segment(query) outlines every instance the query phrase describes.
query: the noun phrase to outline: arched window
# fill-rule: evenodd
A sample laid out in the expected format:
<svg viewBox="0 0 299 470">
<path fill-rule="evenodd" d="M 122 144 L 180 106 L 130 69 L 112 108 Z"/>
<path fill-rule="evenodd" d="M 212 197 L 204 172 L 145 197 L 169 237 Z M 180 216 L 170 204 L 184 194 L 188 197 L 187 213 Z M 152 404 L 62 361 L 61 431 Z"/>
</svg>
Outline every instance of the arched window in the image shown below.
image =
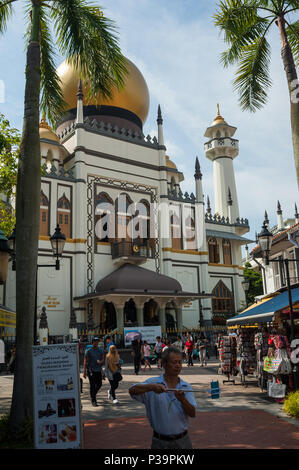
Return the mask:
<svg viewBox="0 0 299 470">
<path fill-rule="evenodd" d="M 43 191 L 41 191 L 40 200 L 40 219 L 39 234 L 43 236 L 49 236 L 49 201 L 46 195 L 45 195 Z"/>
<path fill-rule="evenodd" d="M 212 291 L 212 296 L 215 298 L 212 298 L 212 303 L 213 315 L 228 315 L 234 313 L 234 303 L 232 293 L 221 280 L 220 280 Z"/>
<path fill-rule="evenodd" d="M 132 228 L 130 224 L 133 214 L 130 206 L 134 203 L 129 196 L 125 194 L 121 194 L 116 201 L 116 234 L 118 241 L 124 240 L 132 242 Z"/>
<path fill-rule="evenodd" d="M 185 228 L 186 232 L 186 249 L 189 250 L 196 250 L 196 242 L 195 229 L 195 225 L 194 218 L 190 216 L 188 216 L 186 220 L 186 224 Z"/>
<path fill-rule="evenodd" d="M 114 204 L 112 199 L 105 193 L 101 193 L 97 195 L 95 202 L 95 229 L 96 237 L 97 241 L 104 242 L 111 242 L 115 239 L 114 214 Z"/>
<path fill-rule="evenodd" d="M 181 221 L 179 217 L 177 215 L 173 214 L 170 219 L 171 225 L 171 230 L 172 248 L 175 249 L 182 249 L 182 238 Z"/>
<path fill-rule="evenodd" d="M 231 265 L 232 263 L 231 244 L 230 241 L 228 239 L 224 239 L 222 243 L 223 252 L 223 256 L 224 264 L 226 264 Z"/>
<path fill-rule="evenodd" d="M 59 224 L 61 231 L 66 237 L 67 238 L 71 238 L 71 206 L 70 202 L 65 195 L 64 193 L 63 196 L 58 200 L 57 207 L 57 223 Z"/>
<path fill-rule="evenodd" d="M 210 238 L 208 241 L 209 260 L 210 263 L 219 263 L 220 261 L 219 250 L 219 246 L 217 242 L 216 238 Z"/>
</svg>

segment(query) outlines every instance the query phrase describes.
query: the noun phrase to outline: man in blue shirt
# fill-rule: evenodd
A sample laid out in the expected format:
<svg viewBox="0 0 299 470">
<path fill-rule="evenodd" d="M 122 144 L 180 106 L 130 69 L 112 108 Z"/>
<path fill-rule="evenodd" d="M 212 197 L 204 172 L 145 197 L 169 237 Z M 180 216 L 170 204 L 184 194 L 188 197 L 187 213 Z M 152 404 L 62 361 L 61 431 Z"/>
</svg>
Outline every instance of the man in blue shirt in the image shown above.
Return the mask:
<svg viewBox="0 0 299 470">
<path fill-rule="evenodd" d="M 171 346 L 162 353 L 162 365 L 164 369 L 164 373 L 159 377 L 153 377 L 140 384 L 135 384 L 130 387 L 129 392 L 132 398 L 144 404 L 146 408 L 146 412 L 151 426 L 153 428 L 152 449 L 192 449 L 192 445 L 188 433 L 189 417 L 195 417 L 196 409 L 197 404 L 191 386 L 179 377 L 182 367 L 182 352 L 175 347 Z"/>
<path fill-rule="evenodd" d="M 84 363 L 83 368 L 83 376 L 86 380 L 87 375 L 90 383 L 90 391 L 91 401 L 93 406 L 98 406 L 96 398 L 97 393 L 100 389 L 102 385 L 102 366 L 104 362 L 104 351 L 98 346 L 99 342 L 99 337 L 94 337 L 92 341 L 92 347 L 87 349 L 85 353 Z"/>
</svg>

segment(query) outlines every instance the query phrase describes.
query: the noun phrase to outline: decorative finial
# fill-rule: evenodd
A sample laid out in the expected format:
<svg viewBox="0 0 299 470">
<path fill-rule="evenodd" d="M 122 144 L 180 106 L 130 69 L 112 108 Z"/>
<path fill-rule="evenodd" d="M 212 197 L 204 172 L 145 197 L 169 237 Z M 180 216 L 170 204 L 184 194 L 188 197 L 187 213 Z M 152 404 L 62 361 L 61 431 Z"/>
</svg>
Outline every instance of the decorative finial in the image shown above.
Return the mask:
<svg viewBox="0 0 299 470">
<path fill-rule="evenodd" d="M 163 123 L 162 115 L 161 110 L 160 103 L 158 106 L 158 114 L 157 121 L 158 125 L 162 125 Z"/>
<path fill-rule="evenodd" d="M 281 206 L 279 201 L 278 200 L 277 207 L 277 214 L 280 215 L 282 214 Z"/>
<path fill-rule="evenodd" d="M 299 217 L 297 206 L 296 202 L 295 204 L 295 218 L 298 219 Z"/>
<path fill-rule="evenodd" d="M 265 209 L 264 219 L 266 224 L 269 224 L 269 220 L 268 215 L 266 210 Z"/>
<path fill-rule="evenodd" d="M 82 81 L 80 77 L 79 81 L 78 86 L 77 96 L 78 100 L 83 100 L 83 90 Z"/>
<path fill-rule="evenodd" d="M 228 205 L 232 206 L 233 203 L 231 193 L 230 187 L 228 187 Z"/>
<path fill-rule="evenodd" d="M 207 196 L 207 213 L 210 214 L 211 213 L 211 209 L 209 196 Z"/>
<path fill-rule="evenodd" d="M 200 165 L 199 162 L 198 157 L 196 157 L 195 170 L 194 178 L 197 180 L 200 179 L 201 181 L 202 177 L 202 174 L 200 169 Z"/>
<path fill-rule="evenodd" d="M 217 115 L 220 116 L 220 107 L 218 102 L 217 105 Z"/>
</svg>

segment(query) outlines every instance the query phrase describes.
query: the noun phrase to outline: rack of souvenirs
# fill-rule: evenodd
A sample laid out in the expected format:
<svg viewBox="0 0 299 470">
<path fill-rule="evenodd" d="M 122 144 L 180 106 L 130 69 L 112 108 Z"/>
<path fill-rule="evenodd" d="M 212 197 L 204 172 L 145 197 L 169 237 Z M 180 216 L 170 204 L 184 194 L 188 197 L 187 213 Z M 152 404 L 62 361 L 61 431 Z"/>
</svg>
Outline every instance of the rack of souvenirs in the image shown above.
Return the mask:
<svg viewBox="0 0 299 470">
<path fill-rule="evenodd" d="M 258 384 L 262 390 L 267 389 L 267 374 L 264 370 L 264 359 L 268 354 L 268 341 L 269 335 L 266 328 L 264 328 L 257 331 L 254 336 L 254 344 L 256 351 L 256 376 L 258 380 Z"/>
<path fill-rule="evenodd" d="M 227 375 L 227 380 L 223 380 L 223 383 L 232 382 L 230 383 L 235 383 L 235 379 L 230 379 L 231 376 L 235 376 L 238 372 L 237 370 L 236 357 L 236 336 L 222 336 L 220 339 L 219 356 L 221 367 L 222 374 Z"/>
<path fill-rule="evenodd" d="M 237 366 L 240 373 L 242 385 L 246 385 L 245 377 L 249 374 L 253 374 L 256 369 L 256 352 L 254 340 L 254 335 L 251 329 L 239 329 L 237 332 L 237 336 L 236 340 L 237 344 Z"/>
</svg>

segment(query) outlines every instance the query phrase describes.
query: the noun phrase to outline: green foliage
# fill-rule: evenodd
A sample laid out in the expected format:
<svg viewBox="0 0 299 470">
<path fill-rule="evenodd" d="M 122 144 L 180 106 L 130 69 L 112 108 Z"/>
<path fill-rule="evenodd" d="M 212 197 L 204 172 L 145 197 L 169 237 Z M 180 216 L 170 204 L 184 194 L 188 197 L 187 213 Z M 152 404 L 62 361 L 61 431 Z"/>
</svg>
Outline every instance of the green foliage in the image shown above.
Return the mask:
<svg viewBox="0 0 299 470">
<path fill-rule="evenodd" d="M 286 25 L 286 34 L 291 48 L 295 63 L 299 64 L 299 21 L 291 23 L 288 14 L 293 15 L 299 10 L 299 1 L 283 0 L 279 1 L 263 0 L 221 0 L 218 5 L 218 9 L 214 16 L 214 22 L 224 37 L 224 41 L 229 45 L 229 49 L 221 54 L 221 61 L 224 66 L 238 64 L 234 85 L 239 94 L 241 109 L 255 111 L 263 106 L 266 102 L 267 92 L 271 85 L 269 72 L 270 54 L 270 47 L 266 37 L 272 25 L 276 23 L 278 18 L 284 18 Z"/>
<path fill-rule="evenodd" d="M 299 391 L 297 391 L 288 394 L 284 402 L 283 409 L 287 414 L 296 418 L 299 418 Z"/>
<path fill-rule="evenodd" d="M 255 296 L 262 295 L 263 293 L 263 285 L 262 278 L 261 274 L 253 270 L 250 263 L 248 261 L 245 265 L 245 268 L 243 272 L 244 276 L 249 282 L 249 290 L 247 296 L 249 305 L 253 303 L 254 301 Z"/>
<path fill-rule="evenodd" d="M 9 121 L 0 112 L 0 227 L 6 236 L 11 234 L 12 231 L 15 224 L 15 217 L 13 209 L 10 204 L 10 200 L 14 199 L 17 180 L 18 162 L 18 150 L 20 143 L 20 135 L 18 130 L 10 127 Z"/>
<path fill-rule="evenodd" d="M 9 413 L 0 417 L 0 449 L 10 448 L 34 448 L 33 438 L 34 432 L 33 420 L 27 419 L 23 424 L 19 432 L 15 433 L 11 432 L 9 425 Z"/>
</svg>

